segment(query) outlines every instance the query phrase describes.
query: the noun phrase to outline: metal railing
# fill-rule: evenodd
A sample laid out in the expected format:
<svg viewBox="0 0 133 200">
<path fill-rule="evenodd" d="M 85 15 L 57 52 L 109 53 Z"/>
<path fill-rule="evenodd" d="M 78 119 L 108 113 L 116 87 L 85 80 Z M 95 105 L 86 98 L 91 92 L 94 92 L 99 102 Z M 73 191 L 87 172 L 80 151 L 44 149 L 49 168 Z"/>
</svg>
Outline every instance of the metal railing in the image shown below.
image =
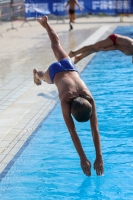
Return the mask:
<svg viewBox="0 0 133 200">
<path fill-rule="evenodd" d="M 16 20 L 20 20 L 21 19 L 23 21 L 21 26 L 23 26 L 26 21 L 30 26 L 31 26 L 27 19 L 25 17 L 25 5 L 24 1 L 23 3 L 13 3 L 13 0 L 9 1 L 4 1 L 4 3 L 0 1 L 0 25 L 1 25 L 3 21 L 10 21 L 11 23 L 11 27 L 7 29 L 7 31 L 12 30 L 16 30 L 18 29 L 14 27 L 14 23 Z M 2 37 L 3 35 L 0 31 L 0 36 Z"/>
</svg>

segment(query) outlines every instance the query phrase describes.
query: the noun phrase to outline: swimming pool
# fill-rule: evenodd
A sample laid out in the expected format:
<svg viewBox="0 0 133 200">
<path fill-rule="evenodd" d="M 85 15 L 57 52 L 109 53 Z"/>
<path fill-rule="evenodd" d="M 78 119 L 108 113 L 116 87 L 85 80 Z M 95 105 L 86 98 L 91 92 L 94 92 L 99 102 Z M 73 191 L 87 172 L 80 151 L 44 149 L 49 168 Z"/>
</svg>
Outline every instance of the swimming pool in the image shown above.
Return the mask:
<svg viewBox="0 0 133 200">
<path fill-rule="evenodd" d="M 133 137 L 132 133 L 133 125 L 133 91 L 132 87 L 133 83 L 133 66 L 131 58 L 117 51 L 103 53 L 103 52 L 98 53 L 91 61 L 81 75 L 82 78 L 88 86 L 92 93 L 96 101 L 97 111 L 102 148 L 104 162 L 105 172 L 104 176 L 97 177 L 92 167 L 92 177 L 86 177 L 81 170 L 77 153 L 73 145 L 69 134 L 63 120 L 59 103 L 48 117 L 37 129 L 33 134 L 33 136 L 26 148 L 24 148 L 21 154 L 0 183 L 0 199 L 5 200 L 33 200 L 31 199 L 40 200 L 72 200 L 105 200 L 113 199 L 118 200 L 132 199 L 133 195 L 133 188 L 132 184 L 133 174 L 133 157 L 132 159 L 133 151 Z M 79 135 L 85 151 L 92 164 L 94 163 L 95 155 L 89 124 L 87 123 L 76 123 L 77 131 Z M 132 37 L 133 27 L 118 27 L 114 32 Z"/>
</svg>

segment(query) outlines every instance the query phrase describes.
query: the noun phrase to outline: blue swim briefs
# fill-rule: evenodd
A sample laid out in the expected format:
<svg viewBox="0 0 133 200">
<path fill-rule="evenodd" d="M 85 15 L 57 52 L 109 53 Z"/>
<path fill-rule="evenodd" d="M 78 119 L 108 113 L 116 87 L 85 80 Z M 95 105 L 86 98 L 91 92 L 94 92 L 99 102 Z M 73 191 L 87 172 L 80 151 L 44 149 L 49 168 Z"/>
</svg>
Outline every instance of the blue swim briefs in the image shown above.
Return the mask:
<svg viewBox="0 0 133 200">
<path fill-rule="evenodd" d="M 52 83 L 54 83 L 54 78 L 56 74 L 62 71 L 74 71 L 78 72 L 77 68 L 76 67 L 71 61 L 72 60 L 65 58 L 67 59 L 64 59 L 59 62 L 55 62 L 49 66 L 49 75 Z"/>
</svg>

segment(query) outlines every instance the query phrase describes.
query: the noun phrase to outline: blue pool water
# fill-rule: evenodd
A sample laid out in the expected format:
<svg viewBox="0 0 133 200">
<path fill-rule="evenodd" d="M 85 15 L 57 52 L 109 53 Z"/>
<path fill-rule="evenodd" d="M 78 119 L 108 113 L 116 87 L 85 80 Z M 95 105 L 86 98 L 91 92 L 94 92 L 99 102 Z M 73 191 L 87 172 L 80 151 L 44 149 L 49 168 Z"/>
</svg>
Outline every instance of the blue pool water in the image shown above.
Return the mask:
<svg viewBox="0 0 133 200">
<path fill-rule="evenodd" d="M 111 51 L 105 53 L 101 52 L 96 55 L 83 72 L 81 76 L 91 91 L 96 101 L 98 120 L 101 139 L 102 149 L 105 171 L 104 175 L 100 177 L 97 177 L 92 166 L 92 177 L 87 177 L 83 174 L 81 169 L 78 155 L 74 147 L 67 129 L 62 117 L 61 109 L 59 103 L 48 117 L 35 132 L 33 137 L 29 144 L 18 158 L 14 164 L 0 183 L 0 199 L 5 200 L 79 200 L 129 200 L 133 199 L 133 115 L 133 66 L 131 57 L 126 56 L 120 52 L 116 51 Z M 79 123 L 75 122 L 79 136 L 85 151 L 93 166 L 93 163 L 95 159 L 95 153 L 89 123 Z M 118 27 L 115 32 L 132 37 L 133 35 L 133 27 Z"/>
</svg>

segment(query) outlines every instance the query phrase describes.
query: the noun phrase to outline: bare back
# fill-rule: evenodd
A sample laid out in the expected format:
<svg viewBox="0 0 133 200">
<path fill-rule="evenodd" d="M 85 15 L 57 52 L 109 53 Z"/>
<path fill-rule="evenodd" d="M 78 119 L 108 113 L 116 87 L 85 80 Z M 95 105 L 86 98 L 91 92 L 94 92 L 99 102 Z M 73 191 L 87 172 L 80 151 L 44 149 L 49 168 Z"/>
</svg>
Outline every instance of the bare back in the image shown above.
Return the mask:
<svg viewBox="0 0 133 200">
<path fill-rule="evenodd" d="M 133 47 L 133 39 L 130 38 L 125 36 L 119 35 L 117 37 L 116 43 L 119 45 L 128 46 L 129 47 Z"/>
<path fill-rule="evenodd" d="M 78 97 L 81 95 L 85 96 L 87 98 L 92 96 L 90 92 L 85 84 L 81 79 L 78 73 L 73 71 L 68 71 L 66 72 L 64 71 L 57 74 L 56 75 L 54 79 L 54 81 L 57 87 L 59 93 L 59 97 L 61 101 L 70 102 L 73 98 Z"/>
<path fill-rule="evenodd" d="M 116 41 L 116 49 L 121 51 L 122 52 L 126 55 L 133 55 L 133 39 L 130 38 L 125 36 L 119 35 L 118 34 Z"/>
</svg>

